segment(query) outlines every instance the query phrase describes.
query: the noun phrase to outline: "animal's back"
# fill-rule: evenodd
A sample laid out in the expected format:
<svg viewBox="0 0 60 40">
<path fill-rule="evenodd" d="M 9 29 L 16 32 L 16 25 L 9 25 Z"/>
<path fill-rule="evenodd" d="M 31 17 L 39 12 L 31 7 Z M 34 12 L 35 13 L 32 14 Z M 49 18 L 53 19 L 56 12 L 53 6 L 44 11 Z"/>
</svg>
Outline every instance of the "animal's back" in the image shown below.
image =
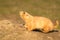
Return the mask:
<svg viewBox="0 0 60 40">
<path fill-rule="evenodd" d="M 53 24 L 51 20 L 47 18 L 43 17 L 34 17 L 34 20 L 36 24 L 34 25 L 38 28 L 43 29 L 45 27 L 52 28 L 50 30 L 54 29 L 53 28 Z"/>
</svg>

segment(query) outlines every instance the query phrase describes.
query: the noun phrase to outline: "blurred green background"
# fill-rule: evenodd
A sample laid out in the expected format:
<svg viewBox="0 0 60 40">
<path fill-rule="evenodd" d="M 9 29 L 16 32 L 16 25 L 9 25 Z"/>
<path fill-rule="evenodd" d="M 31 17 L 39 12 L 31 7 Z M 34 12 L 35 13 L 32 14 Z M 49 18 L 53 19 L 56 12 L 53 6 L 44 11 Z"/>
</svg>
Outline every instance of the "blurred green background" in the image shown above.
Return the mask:
<svg viewBox="0 0 60 40">
<path fill-rule="evenodd" d="M 0 19 L 10 19 L 14 20 L 18 22 L 22 22 L 20 20 L 19 14 L 19 10 L 20 12 L 21 10 L 29 12 L 31 15 L 38 16 L 43 16 L 49 18 L 53 21 L 55 21 L 57 18 L 60 22 L 60 0 L 0 0 Z"/>
</svg>

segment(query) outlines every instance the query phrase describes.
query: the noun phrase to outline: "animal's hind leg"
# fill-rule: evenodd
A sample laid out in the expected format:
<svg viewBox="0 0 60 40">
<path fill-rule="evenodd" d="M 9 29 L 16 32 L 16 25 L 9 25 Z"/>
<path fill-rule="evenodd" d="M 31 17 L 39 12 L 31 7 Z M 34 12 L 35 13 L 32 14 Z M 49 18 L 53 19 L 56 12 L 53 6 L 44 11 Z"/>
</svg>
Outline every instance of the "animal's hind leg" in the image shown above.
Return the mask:
<svg viewBox="0 0 60 40">
<path fill-rule="evenodd" d="M 45 26 L 42 30 L 42 32 L 47 33 L 51 30 L 48 29 L 50 28 L 46 26 L 46 28 Z"/>
</svg>

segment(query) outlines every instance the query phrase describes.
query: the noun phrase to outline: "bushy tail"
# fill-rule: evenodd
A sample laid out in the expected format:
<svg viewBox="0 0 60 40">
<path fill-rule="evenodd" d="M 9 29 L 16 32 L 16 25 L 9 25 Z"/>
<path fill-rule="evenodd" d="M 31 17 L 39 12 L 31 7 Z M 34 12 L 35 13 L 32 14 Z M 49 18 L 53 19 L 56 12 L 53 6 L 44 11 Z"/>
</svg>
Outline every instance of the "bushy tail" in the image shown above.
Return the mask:
<svg viewBox="0 0 60 40">
<path fill-rule="evenodd" d="M 59 22 L 60 21 L 56 20 L 56 25 L 53 27 L 58 28 L 59 24 Z"/>
</svg>

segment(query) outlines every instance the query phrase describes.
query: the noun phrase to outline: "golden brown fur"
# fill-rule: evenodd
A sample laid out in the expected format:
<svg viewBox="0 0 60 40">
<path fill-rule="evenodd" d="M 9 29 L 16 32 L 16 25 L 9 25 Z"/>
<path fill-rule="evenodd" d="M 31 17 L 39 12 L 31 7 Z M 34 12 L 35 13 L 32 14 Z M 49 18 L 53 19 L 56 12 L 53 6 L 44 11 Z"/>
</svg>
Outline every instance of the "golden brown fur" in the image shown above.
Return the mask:
<svg viewBox="0 0 60 40">
<path fill-rule="evenodd" d="M 34 16 L 33 16 L 26 12 L 22 11 L 20 11 L 20 16 L 25 22 L 25 23 L 24 27 L 28 29 L 28 31 L 30 31 L 36 29 L 40 29 L 42 32 L 46 33 L 55 29 L 55 27 L 56 29 L 58 25 L 58 21 L 56 21 L 56 25 L 54 27 L 54 25 L 50 19 L 44 17 Z"/>
</svg>

